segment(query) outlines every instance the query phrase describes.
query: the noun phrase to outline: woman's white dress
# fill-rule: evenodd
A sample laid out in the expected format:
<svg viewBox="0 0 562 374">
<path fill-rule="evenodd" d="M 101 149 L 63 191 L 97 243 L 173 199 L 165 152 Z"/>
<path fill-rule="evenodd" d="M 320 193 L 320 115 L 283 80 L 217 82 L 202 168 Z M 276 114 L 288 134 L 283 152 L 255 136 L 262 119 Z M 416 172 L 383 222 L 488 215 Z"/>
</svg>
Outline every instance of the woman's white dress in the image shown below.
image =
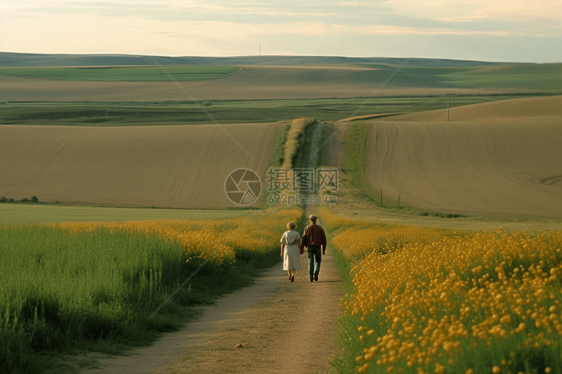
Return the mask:
<svg viewBox="0 0 562 374">
<path fill-rule="evenodd" d="M 293 230 L 289 230 L 284 233 L 280 241 L 285 244 L 285 249 L 283 255 L 283 270 L 296 270 L 301 269 L 299 249 L 298 245 L 298 241 L 302 239 L 298 232 Z"/>
</svg>

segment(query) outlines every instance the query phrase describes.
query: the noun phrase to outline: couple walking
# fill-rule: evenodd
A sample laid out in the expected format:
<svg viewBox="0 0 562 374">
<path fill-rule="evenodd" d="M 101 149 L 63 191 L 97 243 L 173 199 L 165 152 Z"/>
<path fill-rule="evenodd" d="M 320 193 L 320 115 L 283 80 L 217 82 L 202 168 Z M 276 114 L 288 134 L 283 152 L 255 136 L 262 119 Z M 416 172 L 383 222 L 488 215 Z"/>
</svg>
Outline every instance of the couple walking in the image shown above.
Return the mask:
<svg viewBox="0 0 562 374">
<path fill-rule="evenodd" d="M 294 222 L 290 222 L 286 225 L 289 230 L 284 233 L 281 239 L 281 256 L 283 259 L 283 269 L 288 272 L 290 282 L 294 282 L 295 271 L 301 268 L 299 255 L 304 253 L 304 247 L 307 247 L 308 255 L 308 262 L 309 278 L 310 282 L 318 281 L 318 278 L 321 262 L 322 253 L 325 255 L 327 245 L 326 236 L 324 230 L 321 226 L 316 224 L 317 216 L 311 215 L 309 218 L 310 224 L 305 228 L 301 243 L 301 235 L 295 230 L 297 226 Z"/>
</svg>

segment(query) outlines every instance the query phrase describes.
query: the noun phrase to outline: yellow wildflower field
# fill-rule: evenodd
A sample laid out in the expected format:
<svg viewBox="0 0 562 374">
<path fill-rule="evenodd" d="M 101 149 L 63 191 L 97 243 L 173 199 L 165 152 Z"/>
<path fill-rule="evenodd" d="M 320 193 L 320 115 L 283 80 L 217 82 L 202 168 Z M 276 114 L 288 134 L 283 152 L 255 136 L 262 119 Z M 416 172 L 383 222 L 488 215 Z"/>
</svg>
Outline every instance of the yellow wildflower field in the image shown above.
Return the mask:
<svg viewBox="0 0 562 374">
<path fill-rule="evenodd" d="M 336 234 L 330 242 L 340 253 L 340 267 L 349 270 L 348 294 L 341 300 L 342 309 L 340 341 L 345 351 L 336 361 L 341 368 L 358 372 L 419 373 L 546 373 L 562 369 L 560 351 L 562 297 L 560 278 L 562 274 L 562 232 L 556 231 L 531 235 L 526 232 L 509 233 L 504 231 L 469 233 L 414 227 L 380 224 L 337 217 L 323 210 L 323 223 Z"/>
<path fill-rule="evenodd" d="M 302 212 L 297 209 L 274 212 L 267 212 L 259 216 L 250 216 L 225 219 L 183 220 L 161 220 L 110 222 L 73 222 L 54 224 L 45 224 L 45 226 L 59 228 L 74 234 L 82 232 L 94 232 L 100 229 L 117 230 L 134 234 L 145 234 L 149 236 L 155 236 L 166 241 L 180 243 L 188 262 L 195 259 L 208 259 L 217 266 L 235 261 L 237 252 L 248 251 L 258 253 L 268 251 L 273 243 L 277 243 L 280 230 L 284 229 L 287 222 L 291 220 L 297 222 L 301 219 Z"/>
</svg>

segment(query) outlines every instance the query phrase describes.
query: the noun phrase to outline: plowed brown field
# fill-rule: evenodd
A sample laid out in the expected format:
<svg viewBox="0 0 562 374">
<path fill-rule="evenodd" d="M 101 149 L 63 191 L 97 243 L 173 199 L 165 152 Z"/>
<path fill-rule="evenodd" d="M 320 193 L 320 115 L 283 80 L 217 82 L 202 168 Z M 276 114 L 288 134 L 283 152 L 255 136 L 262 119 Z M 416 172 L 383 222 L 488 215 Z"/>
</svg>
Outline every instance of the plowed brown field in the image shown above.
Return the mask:
<svg viewBox="0 0 562 374">
<path fill-rule="evenodd" d="M 216 125 L 98 128 L 32 126 L 0 126 L 0 196 L 18 199 L 35 195 L 42 201 L 104 205 L 173 207 L 178 208 L 220 208 L 236 206 L 228 200 L 224 190 L 224 183 L 229 173 L 238 168 L 249 168 L 263 176 L 268 165 L 271 152 L 279 124 L 238 124 L 223 126 L 248 152 L 250 157 L 224 132 Z"/>
<path fill-rule="evenodd" d="M 367 121 L 370 145 L 366 173 L 369 181 L 386 195 L 396 198 L 400 193 L 402 201 L 418 207 L 452 213 L 503 217 L 518 216 L 562 217 L 562 106 L 562 96 L 541 98 L 521 99 L 474 105 L 452 109 L 450 114 L 451 122 L 446 122 L 446 110 L 406 115 L 393 118 L 392 122 L 382 121 Z"/>
</svg>

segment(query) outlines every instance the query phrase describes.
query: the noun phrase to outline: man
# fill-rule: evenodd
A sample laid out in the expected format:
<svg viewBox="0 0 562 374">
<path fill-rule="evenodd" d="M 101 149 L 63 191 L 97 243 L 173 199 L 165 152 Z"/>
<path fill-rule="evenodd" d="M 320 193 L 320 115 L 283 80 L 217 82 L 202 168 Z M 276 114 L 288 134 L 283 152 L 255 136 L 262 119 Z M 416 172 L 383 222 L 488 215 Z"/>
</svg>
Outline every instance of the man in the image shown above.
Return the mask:
<svg viewBox="0 0 562 374">
<path fill-rule="evenodd" d="M 327 243 L 326 236 L 324 230 L 321 226 L 316 224 L 317 216 L 312 215 L 308 218 L 311 224 L 305 227 L 302 241 L 301 254 L 304 252 L 304 247 L 307 247 L 308 251 L 309 274 L 310 282 L 318 281 L 318 277 L 321 263 L 321 246 L 322 248 L 322 254 L 325 254 Z"/>
</svg>

